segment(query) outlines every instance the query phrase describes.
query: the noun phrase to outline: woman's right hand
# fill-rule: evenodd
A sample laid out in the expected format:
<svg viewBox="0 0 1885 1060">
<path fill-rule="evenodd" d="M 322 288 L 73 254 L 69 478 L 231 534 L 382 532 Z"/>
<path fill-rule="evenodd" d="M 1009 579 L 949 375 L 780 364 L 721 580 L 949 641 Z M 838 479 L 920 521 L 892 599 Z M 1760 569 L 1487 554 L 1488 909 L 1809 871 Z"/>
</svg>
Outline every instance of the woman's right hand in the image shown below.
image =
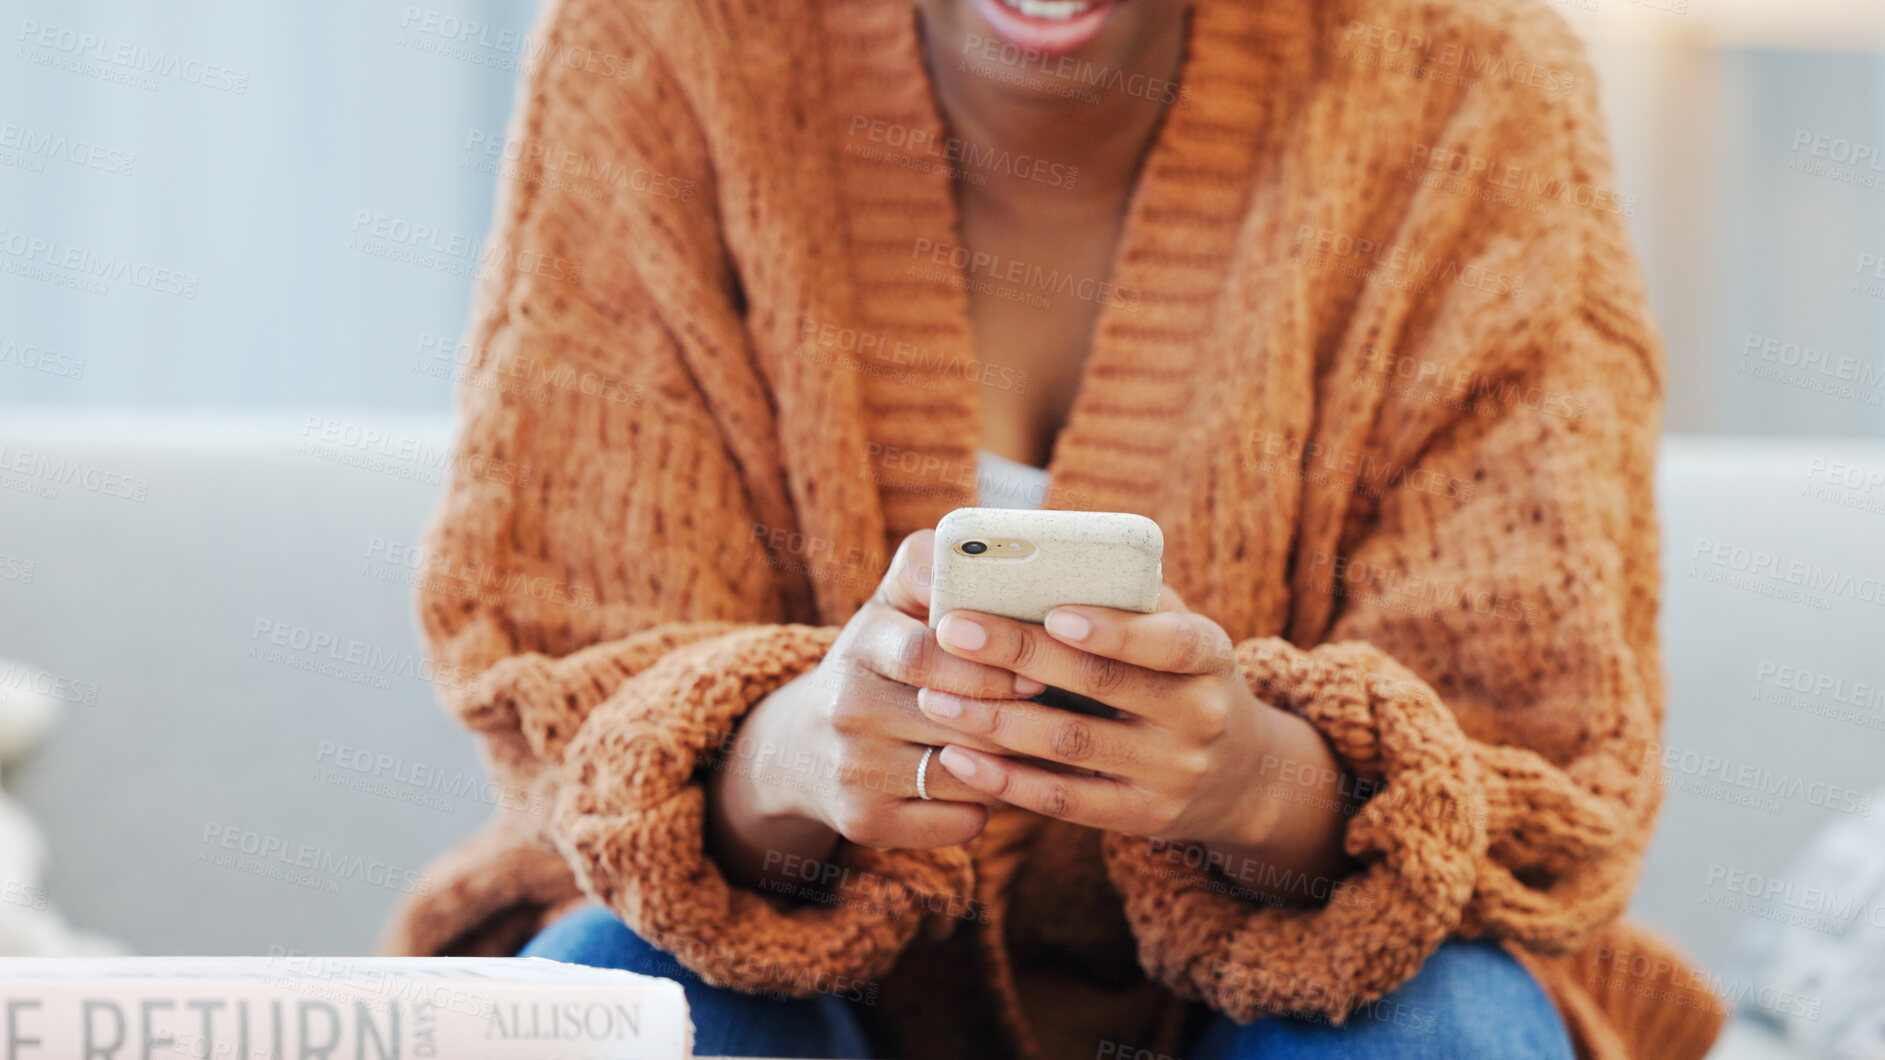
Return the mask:
<svg viewBox="0 0 1885 1060">
<path fill-rule="evenodd" d="M 917 708 L 917 690 L 923 686 L 977 698 L 1027 698 L 1043 686 L 1006 670 L 952 656 L 941 649 L 927 623 L 934 531 L 923 529 L 903 539 L 875 596 L 853 615 L 819 665 L 765 697 L 747 713 L 709 782 L 709 847 L 731 880 L 749 885 L 776 873 L 791 858 L 825 861 L 840 838 L 875 848 L 929 849 L 963 843 L 979 834 L 995 800 L 961 783 L 932 759 L 925 779 L 930 801 L 919 799 L 914 779 L 926 747 L 965 742 L 963 733 L 932 722 Z"/>
</svg>

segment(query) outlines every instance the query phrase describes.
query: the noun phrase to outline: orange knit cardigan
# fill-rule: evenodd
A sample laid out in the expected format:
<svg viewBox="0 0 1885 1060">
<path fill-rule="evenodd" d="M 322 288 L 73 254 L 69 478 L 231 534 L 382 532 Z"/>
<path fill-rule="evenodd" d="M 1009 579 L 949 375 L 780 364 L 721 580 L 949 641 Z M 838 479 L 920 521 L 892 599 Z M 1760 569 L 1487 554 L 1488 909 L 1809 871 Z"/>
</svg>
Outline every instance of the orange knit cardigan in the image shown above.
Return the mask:
<svg viewBox="0 0 1885 1060">
<path fill-rule="evenodd" d="M 1232 634 L 1253 690 L 1320 728 L 1371 795 L 1345 834 L 1360 869 L 1319 907 L 1276 907 L 1237 894 L 1186 849 L 1005 810 L 968 846 L 921 853 L 839 846 L 835 902 L 806 902 L 730 885 L 703 852 L 701 778 L 750 704 L 812 666 L 876 583 L 897 540 L 973 499 L 980 387 L 1026 385 L 1017 372 L 976 359 L 966 308 L 952 187 L 997 168 L 1070 184 L 1078 171 L 952 139 L 936 108 L 908 0 L 553 0 L 542 17 L 514 121 L 489 267 L 480 278 L 452 479 L 430 529 L 420 614 L 453 714 L 480 735 L 510 811 L 433 867 L 434 889 L 400 909 L 383 945 L 401 953 L 510 952 L 555 914 L 592 898 L 712 984 L 854 998 L 891 1055 L 1083 1057 L 1148 1048 L 1175 1056 L 1198 1002 L 1244 1021 L 1280 1012 L 1338 1020 L 1407 980 L 1448 937 L 1499 939 L 1547 985 L 1586 1058 L 1700 1057 L 1723 1009 L 1679 957 L 1620 917 L 1663 793 L 1654 752 L 1662 716 L 1651 464 L 1665 376 L 1625 233 L 1586 62 L 1567 28 L 1537 0 L 1196 0 L 1179 90 L 1142 167 L 1075 404 L 1052 454 L 1049 506 L 1142 512 L 1164 528 L 1167 580 Z M 1083 285 L 1009 263 L 1001 281 L 1047 298 L 1082 296 Z"/>
</svg>

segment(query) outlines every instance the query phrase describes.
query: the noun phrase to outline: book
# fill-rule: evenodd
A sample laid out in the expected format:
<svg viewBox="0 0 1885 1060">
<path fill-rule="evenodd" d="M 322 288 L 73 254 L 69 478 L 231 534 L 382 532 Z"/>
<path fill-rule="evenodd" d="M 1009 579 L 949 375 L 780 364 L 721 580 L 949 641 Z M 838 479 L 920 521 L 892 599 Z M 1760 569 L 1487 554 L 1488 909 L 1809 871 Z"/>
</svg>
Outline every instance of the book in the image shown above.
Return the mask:
<svg viewBox="0 0 1885 1060">
<path fill-rule="evenodd" d="M 133 1060 L 186 1057 L 207 1060 L 689 1060 L 694 1031 L 680 983 L 630 972 L 565 964 L 540 958 L 356 958 L 294 957 L 212 957 L 0 958 L 0 1056 L 13 1060 Z"/>
</svg>

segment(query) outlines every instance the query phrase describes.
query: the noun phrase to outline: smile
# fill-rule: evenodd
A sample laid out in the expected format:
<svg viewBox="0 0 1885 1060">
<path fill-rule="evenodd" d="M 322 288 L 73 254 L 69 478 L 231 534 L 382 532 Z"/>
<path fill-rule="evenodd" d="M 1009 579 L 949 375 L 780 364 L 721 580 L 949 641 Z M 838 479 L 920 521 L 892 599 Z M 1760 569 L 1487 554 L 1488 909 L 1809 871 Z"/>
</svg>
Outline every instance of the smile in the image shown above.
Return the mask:
<svg viewBox="0 0 1885 1060">
<path fill-rule="evenodd" d="M 1002 0 L 1003 4 L 1027 17 L 1049 21 L 1064 22 L 1099 5 L 1096 0 Z"/>
<path fill-rule="evenodd" d="M 1124 0 L 974 0 L 977 11 L 995 35 L 1007 43 L 1029 51 L 1055 55 L 1070 54 L 1087 45 L 1102 31 L 1108 18 Z"/>
</svg>

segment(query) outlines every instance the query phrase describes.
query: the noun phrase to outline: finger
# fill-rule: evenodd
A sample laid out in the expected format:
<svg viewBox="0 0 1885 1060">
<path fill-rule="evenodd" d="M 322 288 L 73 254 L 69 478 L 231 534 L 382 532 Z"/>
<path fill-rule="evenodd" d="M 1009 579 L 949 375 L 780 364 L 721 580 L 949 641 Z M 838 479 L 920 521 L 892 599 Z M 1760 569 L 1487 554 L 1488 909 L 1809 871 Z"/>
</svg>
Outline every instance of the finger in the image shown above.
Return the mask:
<svg viewBox="0 0 1885 1060">
<path fill-rule="evenodd" d="M 873 599 L 907 615 L 927 622 L 930 600 L 931 573 L 934 551 L 934 530 L 922 529 L 907 535 L 900 543 Z"/>
<path fill-rule="evenodd" d="M 991 751 L 999 748 L 944 726 L 924 714 L 918 704 L 919 688 L 904 684 L 861 666 L 848 670 L 839 669 L 826 676 L 822 670 L 815 670 L 813 680 L 835 681 L 826 720 L 838 733 L 853 739 L 882 740 L 898 745 L 930 746 L 956 741 L 964 741 Z M 1012 684 L 1013 676 L 1000 670 L 1003 679 Z"/>
<path fill-rule="evenodd" d="M 951 654 L 940 647 L 935 634 L 922 620 L 885 610 L 881 619 L 870 622 L 860 629 L 849 656 L 869 672 L 912 687 L 931 687 L 981 698 L 1005 698 L 1038 694 L 1044 687 L 1037 679 L 1019 677 L 1011 670 Z"/>
<path fill-rule="evenodd" d="M 1163 730 L 1141 724 L 1098 718 L 1022 700 L 978 700 L 926 689 L 918 693 L 918 706 L 937 726 L 955 730 L 956 738 L 937 742 L 960 742 L 977 749 L 1010 752 L 1118 776 L 1138 777 L 1142 771 L 1169 756 L 1169 744 L 1159 738 Z"/>
<path fill-rule="evenodd" d="M 1003 750 L 999 745 L 971 734 L 955 730 L 931 717 L 921 709 L 919 698 L 922 691 L 873 673 L 862 676 L 847 689 L 846 696 L 834 712 L 833 726 L 848 734 L 880 738 L 920 748 L 958 742 L 993 752 Z M 983 699 L 975 702 L 1004 702 L 1000 699 Z"/>
<path fill-rule="evenodd" d="M 1226 631 L 1205 616 L 1185 611 L 1161 611 L 1145 614 L 1081 605 L 1062 605 L 1047 613 L 1043 628 L 1057 640 L 1087 652 L 1159 672 L 1188 675 L 1212 675 L 1226 673 L 1235 666 L 1234 647 Z"/>
<path fill-rule="evenodd" d="M 1121 710 L 1145 716 L 1159 713 L 1159 702 L 1176 693 L 1180 678 L 1072 647 L 1049 635 L 1042 626 L 975 611 L 957 610 L 944 615 L 936 630 L 939 646 L 947 653 L 1022 675 L 1051 686 L 1084 695 Z M 941 690 L 966 694 L 952 687 Z"/>
<path fill-rule="evenodd" d="M 962 802 L 913 800 L 899 804 L 886 812 L 874 815 L 870 823 L 848 829 L 837 829 L 849 841 L 875 849 L 902 849 L 925 850 L 957 845 L 973 839 L 981 833 L 989 815 L 989 806 Z M 946 772 L 931 766 L 937 773 Z"/>
<path fill-rule="evenodd" d="M 1186 611 L 1190 610 L 1180 594 L 1170 584 L 1162 584 L 1158 603 L 1154 610 L 1165 611 Z"/>
<path fill-rule="evenodd" d="M 927 767 L 923 766 L 923 754 L 930 747 L 939 747 L 951 739 L 946 732 L 939 744 L 921 745 L 895 740 L 870 741 L 862 763 L 843 766 L 837 772 L 837 781 L 854 792 L 896 801 L 909 800 L 976 803 L 985 805 L 995 801 L 986 793 L 966 785 L 958 778 L 938 766 L 935 753 L 931 755 Z M 917 783 L 920 770 L 930 800 L 922 800 Z"/>
<path fill-rule="evenodd" d="M 922 764 L 927 747 L 888 739 L 857 741 L 838 758 L 819 756 L 807 758 L 766 754 L 755 760 L 730 763 L 727 767 L 759 783 L 816 793 L 820 821 L 850 839 L 876 846 L 902 846 L 885 822 L 908 804 L 917 803 L 988 808 L 1001 800 L 967 785 L 938 765 L 939 751 L 931 754 L 926 768 Z M 915 780 L 921 768 L 929 800 L 922 800 Z"/>
<path fill-rule="evenodd" d="M 949 745 L 936 757 L 945 769 L 969 785 L 1021 808 L 1088 827 L 1138 834 L 1149 832 L 1141 818 L 1145 796 L 1134 786 L 1116 779 L 1058 772 L 1001 756 Z"/>
<path fill-rule="evenodd" d="M 940 765 L 940 750 L 949 742 L 946 736 L 941 742 L 925 745 L 906 745 L 899 757 L 908 761 L 902 775 L 906 789 L 902 797 L 921 801 L 958 802 L 992 805 L 999 801 L 996 797 L 970 786 Z M 920 792 L 916 781 L 919 773 L 924 781 Z M 930 752 L 926 766 L 923 759 L 924 752 Z M 921 792 L 927 792 L 929 798 L 923 801 Z"/>
</svg>

